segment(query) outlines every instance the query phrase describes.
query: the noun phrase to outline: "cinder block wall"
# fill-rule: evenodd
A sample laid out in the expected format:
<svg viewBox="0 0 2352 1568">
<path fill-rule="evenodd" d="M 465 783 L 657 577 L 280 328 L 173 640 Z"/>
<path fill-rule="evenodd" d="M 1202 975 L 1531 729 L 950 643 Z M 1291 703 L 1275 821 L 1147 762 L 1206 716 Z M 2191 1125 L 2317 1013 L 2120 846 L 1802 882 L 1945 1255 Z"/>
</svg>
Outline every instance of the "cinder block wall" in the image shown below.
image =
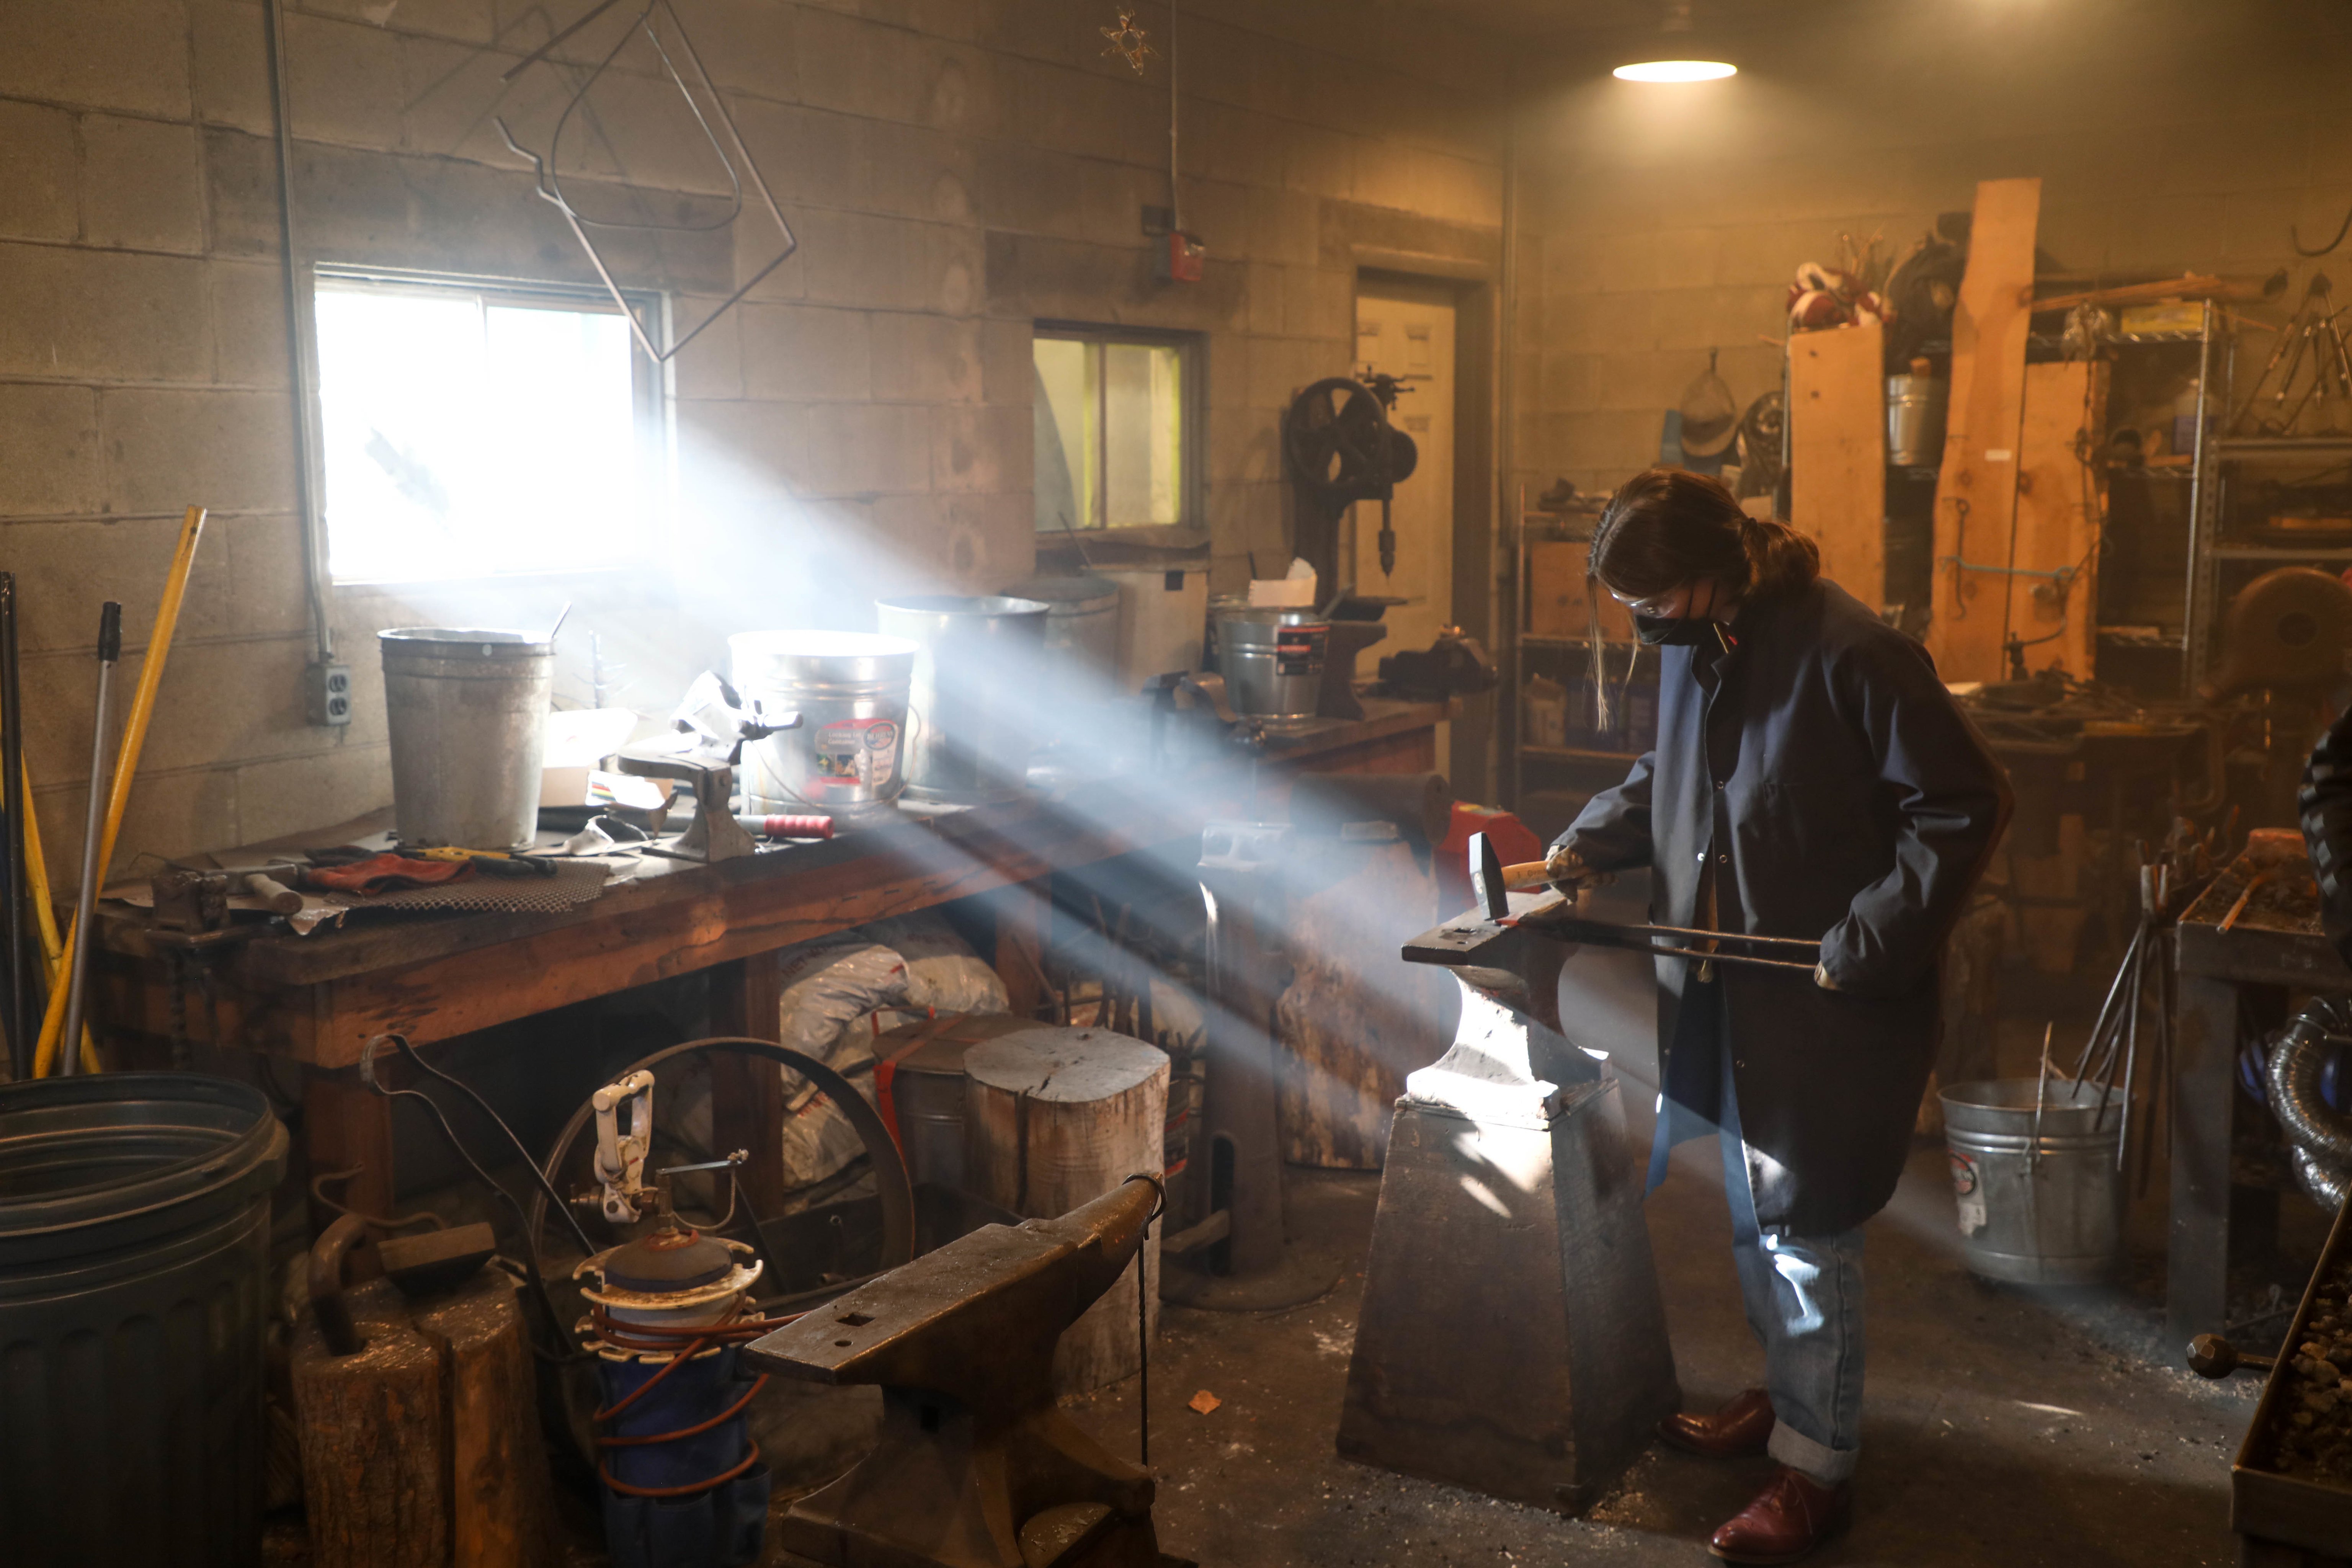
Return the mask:
<svg viewBox="0 0 2352 1568">
<path fill-rule="evenodd" d="M 2323 245 L 2352 204 L 2352 139 L 2344 132 L 2344 83 L 2352 68 L 2352 11 L 2322 3 L 2188 4 L 2181 0 L 2018 0 L 1948 6 L 1861 0 L 1798 8 L 1731 42 L 1742 72 L 1726 82 L 1669 88 L 1615 82 L 1607 70 L 1628 55 L 1593 42 L 1565 48 L 1530 74 L 1521 130 L 1525 206 L 1518 443 L 1524 478 L 1538 487 L 1564 473 L 1585 489 L 1605 489 L 1656 458 L 1661 416 L 1719 348 L 1721 374 L 1742 403 L 1779 384 L 1780 351 L 1758 340 L 1784 334 L 1784 290 L 1801 261 L 1834 262 L 1838 234 L 1883 232 L 1900 258 L 1942 211 L 1969 208 L 1978 179 L 2037 174 L 2043 182 L 2039 245 L 2055 268 L 2137 278 L 2193 269 L 2253 275 L 2293 264 L 2295 299 L 2309 270 L 2352 268 L 2346 255 L 2303 263 L 2290 250 L 2289 227 Z"/>
<path fill-rule="evenodd" d="M 1105 51 L 1108 0 L 679 0 L 679 8 L 800 236 L 803 250 L 677 362 L 681 526 L 663 573 L 334 594 L 332 625 L 362 692 L 358 722 L 341 733 L 305 723 L 300 673 L 311 652 L 300 577 L 277 170 L 262 10 L 245 0 L 11 0 L 0 9 L 0 559 L 23 583 L 30 752 L 52 874 L 70 886 L 85 794 L 97 603 L 121 600 L 133 649 L 143 647 L 184 503 L 213 509 L 117 864 L 327 824 L 383 804 L 390 795 L 373 630 L 415 620 L 541 625 L 570 600 L 561 695 L 584 701 L 593 630 L 629 700 L 657 709 L 733 628 L 856 618 L 857 589 L 997 588 L 1032 564 L 1030 323 L 1047 317 L 1199 330 L 1209 337 L 1209 516 L 1222 584 L 1288 543 L 1275 420 L 1296 387 L 1349 366 L 1357 247 L 1494 260 L 1500 226 L 1505 47 L 1407 7 L 1324 0 L 1192 0 L 1181 17 L 1185 220 L 1211 247 L 1208 280 L 1192 288 L 1154 283 L 1139 207 L 1168 201 L 1165 52 L 1139 79 Z M 617 37 L 628 5 L 507 86 L 499 77 L 586 6 L 505 0 L 294 0 L 286 24 L 301 265 L 317 260 L 581 283 L 593 280 L 572 238 L 491 124 L 502 113 L 526 145 L 543 147 L 571 81 Z M 719 190 L 719 173 L 647 50 L 629 48 L 592 94 L 589 133 L 567 138 L 562 165 L 583 206 Z M 738 237 L 614 237 L 625 283 L 669 291 L 680 322 L 697 321 L 764 260 L 771 237 L 748 223 Z M 1164 47 L 1166 8 L 1141 5 L 1136 19 Z"/>
</svg>

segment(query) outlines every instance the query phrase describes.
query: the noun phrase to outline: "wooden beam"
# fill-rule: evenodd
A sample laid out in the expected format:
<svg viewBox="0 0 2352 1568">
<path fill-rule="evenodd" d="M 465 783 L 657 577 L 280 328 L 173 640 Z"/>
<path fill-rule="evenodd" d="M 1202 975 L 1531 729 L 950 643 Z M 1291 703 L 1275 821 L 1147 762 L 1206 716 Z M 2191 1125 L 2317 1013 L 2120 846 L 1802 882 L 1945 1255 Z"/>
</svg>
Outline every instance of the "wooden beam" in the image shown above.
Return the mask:
<svg viewBox="0 0 2352 1568">
<path fill-rule="evenodd" d="M 2037 672 L 2054 665 L 2085 680 L 2095 675 L 2097 605 L 2098 521 L 2104 510 L 2106 469 L 2090 458 L 2103 442 L 2109 365 L 2102 362 L 2033 364 L 2026 368 L 2019 453 L 2014 563 L 2021 570 L 2067 573 L 2065 579 L 2024 575 L 2009 578 L 2008 630 L 2026 642 L 2027 668 Z"/>
<path fill-rule="evenodd" d="M 781 1136 L 785 1094 L 776 1064 L 749 1056 L 714 1053 L 709 1055 L 715 1157 L 740 1148 L 751 1155 L 741 1173 L 742 1187 L 756 1214 L 766 1219 L 782 1213 L 785 1190 Z M 711 1025 L 714 1034 L 745 1037 L 772 1043 L 781 1042 L 781 972 L 774 953 L 761 953 L 717 965 L 711 976 Z"/>
<path fill-rule="evenodd" d="M 1976 195 L 1969 259 L 1953 320 L 1953 356 L 1945 454 L 1937 488 L 1934 532 L 1935 578 L 1927 646 L 1945 680 L 2000 680 L 2014 529 L 2018 455 L 2030 311 L 2021 301 L 2032 284 L 2041 181 L 2028 178 L 1980 182 Z"/>
<path fill-rule="evenodd" d="M 1790 439 L 1791 523 L 1820 544 L 1824 575 L 1874 610 L 1885 601 L 1885 534 L 1886 411 L 1883 326 L 1875 323 L 1795 334 L 1789 340 Z"/>
</svg>

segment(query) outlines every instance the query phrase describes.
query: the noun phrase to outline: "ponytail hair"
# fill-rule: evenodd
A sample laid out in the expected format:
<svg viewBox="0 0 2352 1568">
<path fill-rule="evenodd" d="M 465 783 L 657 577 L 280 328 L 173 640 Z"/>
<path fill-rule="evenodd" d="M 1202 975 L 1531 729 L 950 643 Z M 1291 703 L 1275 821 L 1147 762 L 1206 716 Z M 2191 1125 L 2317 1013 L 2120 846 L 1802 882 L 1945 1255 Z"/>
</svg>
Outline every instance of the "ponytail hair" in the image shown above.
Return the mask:
<svg viewBox="0 0 2352 1568">
<path fill-rule="evenodd" d="M 1821 575 L 1818 544 L 1782 521 L 1751 519 L 1719 480 L 1682 468 L 1653 468 L 1627 481 L 1612 498 L 1592 534 L 1588 573 L 1614 593 L 1644 599 L 1701 579 L 1716 578 L 1742 596 L 1765 596 L 1802 590 Z"/>
</svg>

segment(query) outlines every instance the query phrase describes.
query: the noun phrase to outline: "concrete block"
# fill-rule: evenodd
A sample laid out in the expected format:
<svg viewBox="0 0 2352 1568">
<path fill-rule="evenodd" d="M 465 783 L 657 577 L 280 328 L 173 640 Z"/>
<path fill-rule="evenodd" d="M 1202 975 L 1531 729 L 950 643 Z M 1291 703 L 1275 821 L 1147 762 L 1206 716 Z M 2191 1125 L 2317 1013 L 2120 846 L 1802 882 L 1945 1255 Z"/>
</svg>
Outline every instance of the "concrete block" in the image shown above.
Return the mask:
<svg viewBox="0 0 2352 1568">
<path fill-rule="evenodd" d="M 1290 335 L 1329 341 L 1353 339 L 1355 321 L 1355 278 L 1349 272 L 1297 267 L 1283 269 L 1286 330 Z"/>
<path fill-rule="evenodd" d="M 1352 352 L 1352 342 L 1325 342 L 1294 339 L 1255 339 L 1251 342 L 1248 379 L 1250 406 L 1262 410 L 1285 409 L 1300 389 L 1321 377 L 1347 374 Z"/>
<path fill-rule="evenodd" d="M 813 402 L 866 398 L 873 394 L 869 320 L 865 312 L 793 305 L 747 303 L 739 309 L 743 343 L 742 366 L 746 390 L 754 398 Z"/>
<path fill-rule="evenodd" d="M 292 513 L 210 516 L 200 550 L 197 575 L 201 578 L 216 549 L 225 544 L 227 552 L 221 569 L 226 607 L 217 635 L 279 634 L 308 637 L 310 621 L 302 573 L 302 528 L 299 518 Z"/>
<path fill-rule="evenodd" d="M 142 766 L 129 801 L 110 868 L 101 885 L 110 885 L 148 873 L 154 861 L 232 845 L 236 840 L 234 774 L 226 769 L 198 768 L 158 774 Z M 54 897 L 69 903 L 78 888 L 87 793 L 81 782 L 36 790 L 35 802 Z M 87 754 L 79 766 L 87 773 Z"/>
<path fill-rule="evenodd" d="M 808 214 L 803 225 L 807 242 L 807 297 L 814 302 L 967 314 L 976 306 L 982 272 L 982 237 L 977 229 L 848 213 L 814 211 Z"/>
<path fill-rule="evenodd" d="M 1034 405 L 1034 326 L 1026 320 L 990 320 L 980 322 L 983 400 L 992 404 Z"/>
<path fill-rule="evenodd" d="M 1244 269 L 1245 324 L 1247 331 L 1255 335 L 1278 336 L 1285 331 L 1286 279 L 1287 269 L 1270 263 L 1248 262 Z"/>
<path fill-rule="evenodd" d="M 202 201 L 196 164 L 197 138 L 193 126 L 95 114 L 83 116 L 80 127 L 83 155 L 81 170 L 83 239 L 94 245 L 196 254 L 204 249 Z"/>
<path fill-rule="evenodd" d="M 2219 234 L 2209 237 L 2208 252 L 2250 273 L 2273 267 L 2279 256 L 2279 237 L 2298 225 L 2305 200 L 2301 190 L 2234 191 L 2224 197 L 2224 224 Z M 2324 236 L 2310 243 L 2324 243 Z"/>
<path fill-rule="evenodd" d="M 1181 168 L 1198 177 L 1242 184 L 1278 184 L 1286 183 L 1286 142 L 1292 128 L 1286 121 L 1241 108 L 1198 100 L 1188 92 L 1180 131 Z"/>
<path fill-rule="evenodd" d="M 689 515 L 699 513 L 722 521 L 772 513 L 776 508 L 789 504 L 808 462 L 808 411 L 807 405 L 751 402 L 680 400 L 677 404 L 678 476 L 682 505 Z"/>
<path fill-rule="evenodd" d="M 1289 194 L 1186 176 L 1182 182 L 1184 226 L 1208 246 L 1212 258 L 1229 260 L 1276 260 L 1287 258 L 1268 252 L 1252 228 L 1255 197 L 1276 201 Z M 1108 241 L 1134 244 L 1142 242 L 1136 217 L 1130 214 L 1118 232 L 1099 237 Z"/>
<path fill-rule="evenodd" d="M 1354 177 L 1355 148 L 1348 136 L 1318 126 L 1290 125 L 1285 152 L 1284 184 L 1291 189 L 1320 196 L 1355 200 Z"/>
<path fill-rule="evenodd" d="M 299 674 L 308 653 L 307 641 L 297 638 L 205 641 L 174 639 L 142 756 L 140 773 L 215 766 L 225 762 L 286 754 L 315 743 L 307 719 Z M 127 683 L 136 679 L 135 662 L 126 647 L 122 678 Z"/>
<path fill-rule="evenodd" d="M 2116 208 L 2110 262 L 2116 267 L 2169 270 L 2203 263 L 2209 268 L 2217 260 L 2217 238 L 2227 220 L 2226 199 L 2218 195 L 2152 197 L 2119 203 Z"/>
<path fill-rule="evenodd" d="M 397 149 L 402 143 L 404 82 L 399 39 L 381 28 L 293 12 L 285 17 L 287 74 L 294 133 L 298 138 L 383 150 Z"/>
<path fill-rule="evenodd" d="M 752 283 L 747 300 L 784 301 L 803 300 L 807 294 L 808 258 L 797 247 L 806 238 L 808 214 L 803 209 L 787 205 L 785 211 L 795 249 L 778 262 L 785 249 L 786 236 L 763 209 L 749 210 L 732 225 L 724 238 L 731 256 L 730 283 L 737 289 Z"/>
<path fill-rule="evenodd" d="M 800 96 L 800 75 L 796 39 L 797 7 L 779 0 L 704 0 L 684 10 L 691 42 L 719 87 L 768 100 L 793 101 Z"/>
<path fill-rule="evenodd" d="M 492 0 L 304 0 L 305 10 L 406 35 L 419 35 L 459 40 L 478 45 L 494 42 L 498 30 L 497 8 Z"/>
<path fill-rule="evenodd" d="M 25 102 L 0 101 L 0 237 L 68 240 L 78 236 L 77 182 L 73 116 L 63 111 Z"/>
<path fill-rule="evenodd" d="M 278 183 L 273 146 L 264 136 L 222 127 L 208 126 L 203 129 L 201 145 L 211 249 L 215 255 L 276 258 L 279 253 Z"/>
<path fill-rule="evenodd" d="M 272 134 L 274 122 L 269 87 L 266 19 L 261 6 L 245 0 L 187 0 L 194 114 L 200 122 L 228 125 L 257 134 Z"/>
<path fill-rule="evenodd" d="M 719 315 L 673 355 L 674 395 L 690 399 L 739 399 L 745 395 L 740 324 L 746 306 L 739 305 Z M 720 303 L 715 299 L 682 297 L 675 300 L 675 317 L 680 335 L 704 321 Z"/>
<path fill-rule="evenodd" d="M 982 325 L 978 320 L 879 311 L 871 317 L 873 395 L 887 401 L 941 403 L 982 402 L 983 394 L 982 347 Z"/>
<path fill-rule="evenodd" d="M 1294 191 L 1254 187 L 1247 195 L 1250 258 L 1290 265 L 1316 265 L 1322 259 L 1320 199 Z"/>
<path fill-rule="evenodd" d="M 254 842 L 328 826 L 394 803 L 388 745 L 331 744 L 304 755 L 279 758 L 239 766 L 234 773 L 238 837 L 241 842 Z"/>
<path fill-rule="evenodd" d="M 1601 389 L 1601 366 L 1610 363 L 1596 355 L 1547 351 L 1540 354 L 1540 378 L 1538 396 L 1542 410 L 1553 412 L 1592 407 Z"/>
<path fill-rule="evenodd" d="M 1002 493 L 1013 490 L 1028 491 L 1033 485 L 1034 408 L 1016 405 L 939 405 L 929 412 L 931 444 L 929 472 L 931 488 L 941 491 Z M 921 488 L 900 483 L 874 487 L 893 489 Z"/>
<path fill-rule="evenodd" d="M 218 260 L 207 268 L 213 337 L 215 353 L 215 380 L 220 384 L 281 391 L 290 386 L 291 370 L 288 344 L 282 268 L 276 265 Z"/>
<path fill-rule="evenodd" d="M 0 245 L 0 273 L 9 283 L 0 293 L 0 374 L 198 382 L 210 378 L 211 358 L 204 263 L 194 259 L 26 245 Z"/>
<path fill-rule="evenodd" d="M 992 592 L 1031 574 L 1035 565 L 1033 496 L 1024 489 L 994 494 L 969 494 L 948 497 L 948 531 L 942 558 L 966 592 Z"/>
<path fill-rule="evenodd" d="M 99 461 L 96 394 L 89 388 L 54 384 L 0 384 L 0 516 L 16 517 L 94 513 L 101 510 L 103 492 Z"/>
<path fill-rule="evenodd" d="M 0 96 L 185 120 L 190 114 L 189 49 L 182 0 L 8 0 L 6 45 L 0 47 Z"/>
<path fill-rule="evenodd" d="M 1211 409 L 1208 418 L 1208 476 L 1213 489 L 1237 483 L 1271 482 L 1283 478 L 1279 416 L 1265 409 Z"/>
<path fill-rule="evenodd" d="M 142 647 L 151 638 L 154 614 L 182 524 L 177 514 L 168 517 L 67 520 L 2 524 L 10 570 L 17 572 L 24 593 L 20 640 L 28 655 L 94 648 L 97 605 L 110 598 L 123 605 L 125 646 Z M 241 631 L 234 617 L 231 532 L 216 519 L 208 519 L 199 547 L 177 635 L 211 638 Z"/>
<path fill-rule="evenodd" d="M 801 102 L 879 119 L 985 136 L 1006 130 L 1015 66 L 969 46 L 873 20 L 803 6 L 799 20 L 797 40 Z"/>
<path fill-rule="evenodd" d="M 108 496 L 112 510 L 131 514 L 176 512 L 191 503 L 219 510 L 283 510 L 294 505 L 292 408 L 284 395 L 225 389 L 181 390 L 115 388 L 100 395 L 100 426 Z"/>
<path fill-rule="evenodd" d="M 400 60 L 402 132 L 399 143 L 413 152 L 439 156 L 464 157 L 502 168 L 527 170 L 530 163 L 509 151 L 490 119 L 502 117 L 522 143 L 545 153 L 556 119 L 574 90 L 574 83 L 553 68 L 533 68 L 508 84 L 499 79 L 520 61 L 523 55 L 489 49 L 437 37 L 398 36 L 394 40 Z M 566 137 L 566 148 L 575 151 L 583 130 L 593 138 L 593 128 L 576 122 Z"/>
<path fill-rule="evenodd" d="M 839 496 L 930 489 L 929 410 L 905 405 L 832 404 L 813 405 L 807 414 L 809 442 L 803 477 L 807 496 Z"/>
<path fill-rule="evenodd" d="M 1083 184 L 1087 163 L 1078 157 L 1018 142 L 984 142 L 975 147 L 972 174 L 976 219 L 992 229 L 1076 238 L 1086 234 L 1088 216 Z"/>
</svg>

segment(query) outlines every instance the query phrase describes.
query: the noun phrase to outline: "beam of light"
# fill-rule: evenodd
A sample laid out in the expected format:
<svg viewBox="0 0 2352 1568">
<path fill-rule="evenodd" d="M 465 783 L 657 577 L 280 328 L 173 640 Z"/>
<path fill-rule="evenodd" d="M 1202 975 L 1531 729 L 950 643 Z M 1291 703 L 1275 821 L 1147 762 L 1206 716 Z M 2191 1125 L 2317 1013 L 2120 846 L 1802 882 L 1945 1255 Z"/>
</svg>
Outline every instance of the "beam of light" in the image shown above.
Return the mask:
<svg viewBox="0 0 2352 1568">
<path fill-rule="evenodd" d="M 1698 60 L 1655 60 L 1625 64 L 1613 68 L 1612 75 L 1619 79 L 1647 83 L 1682 83 L 1722 79 L 1737 74 L 1737 66 L 1727 62 Z"/>
<path fill-rule="evenodd" d="M 2012 1402 L 2024 1409 L 2054 1415 L 2079 1417 L 2084 1413 L 2078 1410 L 2050 1405 L 2020 1400 Z"/>
</svg>

